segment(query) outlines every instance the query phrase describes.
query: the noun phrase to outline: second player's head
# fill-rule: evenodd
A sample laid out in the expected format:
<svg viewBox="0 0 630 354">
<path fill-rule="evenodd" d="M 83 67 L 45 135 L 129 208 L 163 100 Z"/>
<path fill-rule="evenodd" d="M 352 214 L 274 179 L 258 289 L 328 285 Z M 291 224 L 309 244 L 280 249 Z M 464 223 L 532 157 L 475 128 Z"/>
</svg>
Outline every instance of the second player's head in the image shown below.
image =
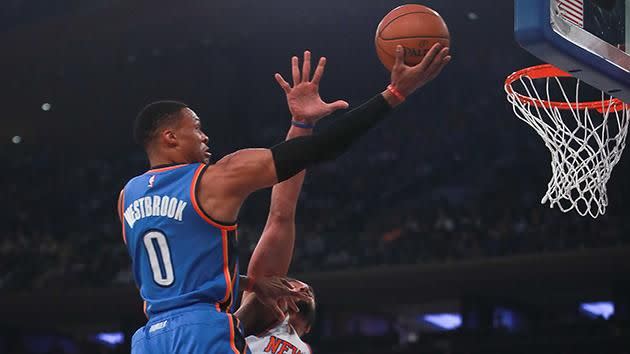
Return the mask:
<svg viewBox="0 0 630 354">
<path fill-rule="evenodd" d="M 185 163 L 208 162 L 210 155 L 207 144 L 208 138 L 201 129 L 201 122 L 195 113 L 185 103 L 174 101 L 156 101 L 143 108 L 136 118 L 134 126 L 134 139 L 143 146 L 150 160 L 166 161 L 176 163 Z"/>
<path fill-rule="evenodd" d="M 291 279 L 292 285 L 297 288 L 301 288 L 308 293 L 310 299 L 296 302 L 297 307 L 299 308 L 299 313 L 291 312 L 290 315 L 289 321 L 293 328 L 295 329 L 299 336 L 309 333 L 316 319 L 316 304 L 314 291 L 312 287 L 296 279 Z"/>
</svg>

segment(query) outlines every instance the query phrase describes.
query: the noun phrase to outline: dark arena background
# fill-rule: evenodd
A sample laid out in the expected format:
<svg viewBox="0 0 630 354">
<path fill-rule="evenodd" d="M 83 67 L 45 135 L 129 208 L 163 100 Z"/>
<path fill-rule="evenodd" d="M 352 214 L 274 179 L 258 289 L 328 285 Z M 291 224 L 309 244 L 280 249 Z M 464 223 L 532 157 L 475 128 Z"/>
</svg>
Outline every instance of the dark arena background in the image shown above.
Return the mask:
<svg viewBox="0 0 630 354">
<path fill-rule="evenodd" d="M 540 62 L 518 46 L 513 37 L 513 2 L 505 0 L 426 0 L 421 3 L 439 11 L 450 28 L 452 61 L 438 78 L 422 89 L 337 161 L 309 169 L 297 214 L 297 243 L 290 274 L 313 285 L 318 297 L 317 323 L 306 339 L 316 353 L 340 354 L 433 353 L 443 354 L 490 353 L 617 354 L 630 352 L 630 152 L 625 153 L 608 183 L 609 204 L 606 214 L 594 220 L 539 204 L 551 175 L 549 153 L 534 132 L 515 117 L 502 89 L 505 77 L 514 71 Z M 149 168 L 142 149 L 132 143 L 132 121 L 139 108 L 154 100 L 169 98 L 185 101 L 201 116 L 215 160 L 241 147 L 269 147 L 283 140 L 290 121 L 284 95 L 272 77 L 276 71 L 289 76 L 290 58 L 306 49 L 329 59 L 320 92 L 325 100 L 342 98 L 355 106 L 384 89 L 390 79 L 374 51 L 374 31 L 382 16 L 403 2 L 378 0 L 170 1 L 155 0 L 5 0 L 0 3 L 0 93 L 2 121 L 0 141 L 0 354 L 59 354 L 128 353 L 132 333 L 146 321 L 115 211 L 116 199 L 125 181 Z M 267 217 L 269 190 L 250 196 L 239 217 L 241 265 L 243 273 Z"/>
</svg>

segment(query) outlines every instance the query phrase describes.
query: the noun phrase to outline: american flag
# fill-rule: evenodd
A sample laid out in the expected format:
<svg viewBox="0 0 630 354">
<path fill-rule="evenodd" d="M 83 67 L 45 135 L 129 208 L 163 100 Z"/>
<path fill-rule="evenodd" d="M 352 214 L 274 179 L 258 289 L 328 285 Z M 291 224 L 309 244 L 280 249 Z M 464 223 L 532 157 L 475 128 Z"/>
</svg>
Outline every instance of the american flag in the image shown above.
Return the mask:
<svg viewBox="0 0 630 354">
<path fill-rule="evenodd" d="M 558 7 L 560 11 L 561 16 L 566 20 L 575 25 L 581 28 L 585 27 L 584 26 L 584 0 L 558 0 Z"/>
</svg>

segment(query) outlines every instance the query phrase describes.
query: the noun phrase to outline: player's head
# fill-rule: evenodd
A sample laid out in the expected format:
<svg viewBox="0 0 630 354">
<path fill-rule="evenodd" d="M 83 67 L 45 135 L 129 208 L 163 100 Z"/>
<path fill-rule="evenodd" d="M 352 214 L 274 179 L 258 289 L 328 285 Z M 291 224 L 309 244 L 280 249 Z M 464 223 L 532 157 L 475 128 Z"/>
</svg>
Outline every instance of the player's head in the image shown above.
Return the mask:
<svg viewBox="0 0 630 354">
<path fill-rule="evenodd" d="M 134 126 L 134 135 L 136 142 L 143 146 L 149 157 L 157 157 L 179 163 L 208 162 L 210 155 L 207 145 L 208 137 L 202 132 L 200 121 L 196 114 L 184 103 L 176 101 L 156 101 L 143 108 L 136 118 Z"/>
<path fill-rule="evenodd" d="M 299 300 L 296 304 L 299 309 L 298 313 L 292 312 L 290 313 L 289 322 L 298 333 L 299 336 L 309 333 L 316 319 L 316 304 L 314 291 L 312 287 L 307 284 L 295 279 L 290 279 L 293 286 L 297 288 L 303 288 L 309 295 L 309 300 Z"/>
</svg>

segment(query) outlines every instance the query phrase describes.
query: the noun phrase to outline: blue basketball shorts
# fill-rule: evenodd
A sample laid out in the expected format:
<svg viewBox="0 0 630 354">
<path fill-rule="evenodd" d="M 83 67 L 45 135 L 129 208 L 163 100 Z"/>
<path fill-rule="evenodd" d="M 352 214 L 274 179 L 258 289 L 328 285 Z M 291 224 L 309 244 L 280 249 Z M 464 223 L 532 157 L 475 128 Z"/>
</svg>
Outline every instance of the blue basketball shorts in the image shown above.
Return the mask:
<svg viewBox="0 0 630 354">
<path fill-rule="evenodd" d="M 166 312 L 152 317 L 146 325 L 137 330 L 132 339 L 131 354 L 252 354 L 247 348 L 238 320 L 233 315 L 217 311 L 216 307 L 210 304 L 196 304 L 188 307 Z"/>
</svg>

